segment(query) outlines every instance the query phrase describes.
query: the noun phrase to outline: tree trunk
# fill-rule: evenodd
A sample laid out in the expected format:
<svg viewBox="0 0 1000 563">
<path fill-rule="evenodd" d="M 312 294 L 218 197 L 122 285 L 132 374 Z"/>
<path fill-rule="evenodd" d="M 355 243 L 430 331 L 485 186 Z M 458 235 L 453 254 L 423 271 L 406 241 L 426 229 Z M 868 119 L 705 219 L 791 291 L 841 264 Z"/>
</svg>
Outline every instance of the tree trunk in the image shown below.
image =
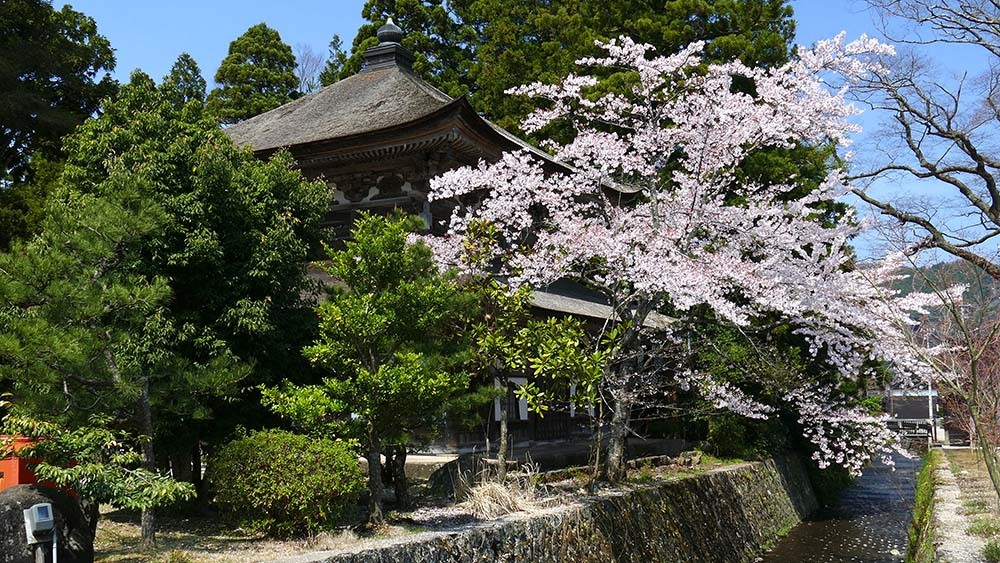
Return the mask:
<svg viewBox="0 0 1000 563">
<path fill-rule="evenodd" d="M 371 528 L 381 526 L 384 522 L 383 504 L 382 497 L 383 487 L 381 471 L 381 443 L 373 431 L 369 429 L 369 441 L 367 453 L 368 475 L 368 489 L 369 493 L 367 525 Z"/>
<path fill-rule="evenodd" d="M 202 471 L 202 455 L 200 439 L 196 439 L 191 450 L 192 478 L 192 483 L 195 487 L 198 504 L 204 508 L 208 503 L 208 496 Z"/>
<path fill-rule="evenodd" d="M 979 427 L 979 416 L 978 409 L 972 411 L 976 434 L 976 442 L 981 453 L 996 496 L 997 501 L 1000 502 L 1000 468 L 997 464 L 996 451 L 990 442 L 988 436 Z"/>
<path fill-rule="evenodd" d="M 172 473 L 175 480 L 194 484 L 194 476 L 192 455 L 190 450 L 176 453 L 170 457 L 170 461 Z"/>
<path fill-rule="evenodd" d="M 156 462 L 153 441 L 153 428 L 151 411 L 149 399 L 149 385 L 148 380 L 143 380 L 139 401 L 142 431 L 147 438 L 142 445 L 143 468 L 151 472 L 156 472 Z M 141 518 L 141 548 L 145 550 L 154 548 L 156 544 L 155 531 L 155 511 L 151 507 L 142 509 Z"/>
<path fill-rule="evenodd" d="M 97 529 L 100 517 L 99 502 L 91 498 L 80 498 L 80 506 L 83 514 L 84 520 L 90 532 L 90 537 L 92 538 L 96 537 Z"/>
<path fill-rule="evenodd" d="M 405 466 L 407 454 L 406 445 L 396 445 L 390 447 L 387 451 L 392 456 L 387 455 L 387 463 L 390 473 L 397 505 L 399 508 L 408 508 L 411 504 L 408 487 L 408 481 L 405 471 Z"/>
<path fill-rule="evenodd" d="M 499 433 L 497 458 L 498 470 L 498 476 L 501 481 L 506 480 L 507 460 L 507 453 L 509 446 L 508 413 L 507 404 L 507 385 L 504 386 L 505 393 L 500 399 Z"/>
<path fill-rule="evenodd" d="M 624 476 L 627 433 L 631 407 L 631 403 L 623 398 L 617 398 L 614 404 L 611 423 L 608 435 L 608 451 L 605 464 L 605 477 L 612 482 L 619 482 Z"/>
<path fill-rule="evenodd" d="M 598 413 L 595 426 L 596 430 L 596 434 L 594 454 L 594 464 L 591 476 L 591 488 L 600 476 L 602 465 L 602 454 L 604 446 L 604 401 L 599 399 L 597 407 Z"/>
</svg>

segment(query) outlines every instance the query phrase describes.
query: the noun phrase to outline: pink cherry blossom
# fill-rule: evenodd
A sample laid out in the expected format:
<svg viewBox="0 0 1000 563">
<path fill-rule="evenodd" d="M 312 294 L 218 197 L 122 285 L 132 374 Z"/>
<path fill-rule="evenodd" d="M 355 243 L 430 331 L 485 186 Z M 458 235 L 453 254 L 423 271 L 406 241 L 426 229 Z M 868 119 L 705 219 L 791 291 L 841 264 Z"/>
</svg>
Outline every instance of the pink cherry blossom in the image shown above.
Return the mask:
<svg viewBox="0 0 1000 563">
<path fill-rule="evenodd" d="M 906 340 L 916 317 L 936 302 L 933 296 L 915 295 L 900 299 L 888 286 L 898 265 L 891 259 L 876 267 L 855 269 L 847 242 L 865 226 L 849 215 L 836 226 L 823 226 L 814 217 L 817 205 L 832 202 L 849 190 L 841 173 L 836 169 L 812 192 L 792 199 L 797 177 L 772 186 L 743 181 L 737 170 L 747 155 L 766 148 L 835 143 L 844 147 L 858 127 L 848 120 L 859 112 L 843 99 L 852 81 L 878 68 L 876 60 L 893 49 L 867 37 L 845 44 L 843 35 L 800 51 L 796 60 L 775 69 L 750 68 L 738 62 L 702 65 L 700 43 L 662 57 L 624 37 L 602 45 L 607 56 L 579 61 L 584 65 L 632 69 L 639 79 L 631 91 L 590 99 L 585 95 L 597 78 L 574 74 L 557 84 L 533 84 L 510 91 L 547 101 L 524 122 L 526 131 L 535 131 L 556 120 L 569 120 L 577 130 L 572 142 L 548 146 L 570 170 L 554 172 L 529 151 L 507 153 L 498 161 L 449 171 L 432 181 L 430 198 L 463 201 L 452 216 L 447 237 L 429 241 L 442 262 L 458 266 L 462 240 L 472 221 L 489 222 L 501 237 L 495 256 L 512 285 L 539 287 L 564 278 L 577 279 L 603 292 L 621 320 L 631 321 L 629 330 L 642 331 L 645 314 L 666 307 L 681 315 L 695 307 L 707 306 L 723 321 L 744 327 L 760 317 L 777 315 L 808 339 L 812 354 L 826 361 L 845 378 L 857 378 L 874 360 L 890 366 L 903 380 L 924 381 L 929 371 Z M 899 449 L 883 420 L 842 404 L 832 389 L 804 385 L 789 396 L 821 465 L 837 463 L 856 473 L 869 458 Z M 716 405 L 749 417 L 762 418 L 774 410 L 731 385 L 711 381 L 702 374 L 687 374 L 681 378 Z M 635 389 L 634 374 L 609 378 L 610 396 L 623 401 Z M 754 83 L 753 96 L 732 87 L 737 75 Z"/>
</svg>

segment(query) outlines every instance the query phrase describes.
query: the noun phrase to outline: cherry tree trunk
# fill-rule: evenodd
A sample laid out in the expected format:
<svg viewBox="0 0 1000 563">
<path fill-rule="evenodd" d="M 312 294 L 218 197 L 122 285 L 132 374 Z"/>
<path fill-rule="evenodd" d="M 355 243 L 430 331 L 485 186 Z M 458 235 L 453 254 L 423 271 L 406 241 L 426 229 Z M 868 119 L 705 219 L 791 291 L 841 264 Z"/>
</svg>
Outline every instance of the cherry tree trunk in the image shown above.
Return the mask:
<svg viewBox="0 0 1000 563">
<path fill-rule="evenodd" d="M 1000 468 L 997 464 L 997 452 L 985 432 L 980 431 L 980 422 L 978 409 L 973 409 L 973 422 L 976 432 L 976 441 L 985 464 L 998 502 L 1000 502 Z"/>
<path fill-rule="evenodd" d="M 605 477 L 612 482 L 620 481 L 624 476 L 627 434 L 631 408 L 631 403 L 623 398 L 619 398 L 614 402 L 612 417 L 608 434 L 608 451 L 605 463 Z"/>
</svg>

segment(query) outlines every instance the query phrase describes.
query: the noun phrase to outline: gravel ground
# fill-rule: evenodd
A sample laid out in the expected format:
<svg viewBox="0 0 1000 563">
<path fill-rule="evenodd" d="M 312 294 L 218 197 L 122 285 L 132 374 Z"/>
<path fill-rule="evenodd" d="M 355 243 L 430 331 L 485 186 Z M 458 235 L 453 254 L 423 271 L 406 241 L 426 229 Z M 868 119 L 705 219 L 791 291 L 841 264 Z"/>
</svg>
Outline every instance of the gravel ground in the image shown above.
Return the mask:
<svg viewBox="0 0 1000 563">
<path fill-rule="evenodd" d="M 934 514 L 936 527 L 938 561 L 942 563 L 975 563 L 986 562 L 981 553 L 986 541 L 982 538 L 969 534 L 965 531 L 972 522 L 964 508 L 963 501 L 980 497 L 981 491 L 977 485 L 976 472 L 965 469 L 976 462 L 970 452 L 951 451 L 946 452 L 947 460 L 942 460 L 935 472 L 936 481 Z M 960 473 L 956 476 L 952 468 L 957 468 Z"/>
</svg>

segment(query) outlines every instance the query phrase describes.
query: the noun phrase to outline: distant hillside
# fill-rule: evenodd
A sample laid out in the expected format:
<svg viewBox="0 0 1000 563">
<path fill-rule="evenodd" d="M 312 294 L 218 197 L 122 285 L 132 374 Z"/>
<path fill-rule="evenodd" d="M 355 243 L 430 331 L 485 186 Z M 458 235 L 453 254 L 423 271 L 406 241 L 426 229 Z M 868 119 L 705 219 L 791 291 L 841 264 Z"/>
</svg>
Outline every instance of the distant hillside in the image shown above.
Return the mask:
<svg viewBox="0 0 1000 563">
<path fill-rule="evenodd" d="M 949 262 L 942 262 L 923 268 L 918 273 L 912 269 L 905 269 L 903 273 L 908 277 L 898 281 L 893 285 L 904 294 L 916 291 L 921 292 L 940 290 L 957 285 L 968 286 L 964 295 L 964 302 L 980 313 L 1000 311 L 1000 282 L 989 276 L 979 268 L 961 260 Z M 939 314 L 932 314 L 930 321 L 938 318 Z"/>
</svg>

